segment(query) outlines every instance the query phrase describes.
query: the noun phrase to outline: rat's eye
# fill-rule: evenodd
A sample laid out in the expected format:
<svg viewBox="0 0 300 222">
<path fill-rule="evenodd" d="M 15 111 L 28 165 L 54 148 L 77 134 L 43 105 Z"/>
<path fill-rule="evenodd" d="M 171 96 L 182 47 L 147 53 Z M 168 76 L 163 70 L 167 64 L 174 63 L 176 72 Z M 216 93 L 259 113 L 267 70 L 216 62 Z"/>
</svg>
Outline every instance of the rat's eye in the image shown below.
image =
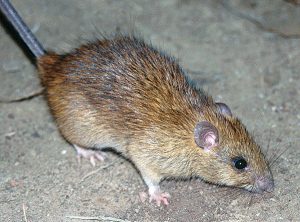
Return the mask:
<svg viewBox="0 0 300 222">
<path fill-rule="evenodd" d="M 247 166 L 247 161 L 242 157 L 238 157 L 233 159 L 233 163 L 235 167 L 236 168 L 240 170 L 245 169 Z"/>
</svg>

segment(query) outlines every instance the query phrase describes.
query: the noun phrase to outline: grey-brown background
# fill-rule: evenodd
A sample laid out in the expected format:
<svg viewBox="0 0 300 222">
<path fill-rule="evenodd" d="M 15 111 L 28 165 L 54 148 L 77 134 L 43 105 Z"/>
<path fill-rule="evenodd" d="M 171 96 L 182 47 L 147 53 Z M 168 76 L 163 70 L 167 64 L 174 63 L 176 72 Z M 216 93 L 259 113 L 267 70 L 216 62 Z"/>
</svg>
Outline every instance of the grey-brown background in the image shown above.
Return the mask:
<svg viewBox="0 0 300 222">
<path fill-rule="evenodd" d="M 300 117 L 299 107 L 300 65 L 300 7 L 282 0 L 232 0 L 226 1 L 168 0 L 164 1 L 128 0 L 119 1 L 115 0 L 12 0 L 15 6 L 45 47 L 60 52 L 66 52 L 88 39 L 93 40 L 101 33 L 126 32 L 134 31 L 157 46 L 178 58 L 182 66 L 189 71 L 190 76 L 217 100 L 226 102 L 256 136 L 264 148 L 270 147 L 267 154 L 271 159 L 273 154 L 277 155 L 286 148 L 289 148 L 278 160 L 273 168 L 276 185 L 274 193 L 262 196 L 253 196 L 235 189 L 218 188 L 204 183 L 198 180 L 184 181 L 167 181 L 162 183 L 162 188 L 169 191 L 172 196 L 170 207 L 160 207 L 139 201 L 138 193 L 146 188 L 133 166 L 125 160 L 113 154 L 109 154 L 107 160 L 93 168 L 85 160 L 81 165 L 77 164 L 74 150 L 59 134 L 43 97 L 39 96 L 31 100 L 9 104 L 0 104 L 0 221 L 25 221 L 24 211 L 28 221 L 82 221 L 78 219 L 69 219 L 68 215 L 89 217 L 109 216 L 134 221 L 300 221 L 300 169 L 299 135 Z M 0 99 L 14 99 L 39 90 L 39 81 L 35 68 L 16 44 L 1 26 L 0 31 Z"/>
</svg>

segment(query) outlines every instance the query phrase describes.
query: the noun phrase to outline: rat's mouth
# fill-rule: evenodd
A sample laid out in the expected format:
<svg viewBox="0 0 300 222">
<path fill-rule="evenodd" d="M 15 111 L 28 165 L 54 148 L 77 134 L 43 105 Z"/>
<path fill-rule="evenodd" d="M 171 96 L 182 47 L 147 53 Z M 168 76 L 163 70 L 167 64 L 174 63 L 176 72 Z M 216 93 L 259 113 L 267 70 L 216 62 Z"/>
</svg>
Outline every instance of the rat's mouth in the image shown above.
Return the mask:
<svg viewBox="0 0 300 222">
<path fill-rule="evenodd" d="M 261 193 L 265 191 L 266 192 L 272 192 L 274 189 L 274 181 L 272 177 L 258 177 L 255 182 L 255 185 L 254 185 L 256 192 Z"/>
<path fill-rule="evenodd" d="M 251 192 L 255 193 L 259 193 L 268 192 L 268 193 L 273 192 L 274 188 L 274 181 L 272 177 L 257 177 L 254 182 L 254 184 L 250 184 L 243 187 L 245 189 Z"/>
</svg>

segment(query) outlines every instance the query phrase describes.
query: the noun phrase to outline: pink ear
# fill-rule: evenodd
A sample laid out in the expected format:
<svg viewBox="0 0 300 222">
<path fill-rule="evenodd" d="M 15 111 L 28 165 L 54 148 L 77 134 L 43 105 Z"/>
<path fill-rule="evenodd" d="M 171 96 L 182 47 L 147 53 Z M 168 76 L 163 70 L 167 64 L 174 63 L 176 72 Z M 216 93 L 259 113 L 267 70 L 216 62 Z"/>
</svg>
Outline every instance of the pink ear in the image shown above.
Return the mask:
<svg viewBox="0 0 300 222">
<path fill-rule="evenodd" d="M 232 113 L 229 107 L 224 103 L 216 103 L 217 106 L 219 110 L 219 112 L 223 114 L 223 115 L 232 116 Z"/>
<path fill-rule="evenodd" d="M 197 145 L 202 148 L 206 151 L 210 151 L 209 150 L 217 145 L 218 145 L 219 139 L 218 131 L 216 127 L 209 122 L 205 121 L 204 121 L 197 123 L 197 124 L 194 131 L 194 138 Z"/>
</svg>

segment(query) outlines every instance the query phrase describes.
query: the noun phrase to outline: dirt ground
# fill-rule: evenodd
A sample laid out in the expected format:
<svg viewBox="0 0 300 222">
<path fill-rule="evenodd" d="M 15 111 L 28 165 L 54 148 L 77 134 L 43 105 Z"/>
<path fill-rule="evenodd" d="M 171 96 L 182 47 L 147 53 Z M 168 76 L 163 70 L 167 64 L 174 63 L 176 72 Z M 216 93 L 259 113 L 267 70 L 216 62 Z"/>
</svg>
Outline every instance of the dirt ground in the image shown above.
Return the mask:
<svg viewBox="0 0 300 222">
<path fill-rule="evenodd" d="M 139 202 L 138 193 L 147 189 L 138 173 L 130 163 L 115 154 L 110 153 L 105 161 L 94 168 L 85 160 L 78 166 L 74 150 L 60 135 L 53 121 L 44 98 L 40 96 L 22 102 L 0 105 L 0 221 L 55 221 L 78 222 L 88 218 L 101 221 L 151 221 L 300 221 L 300 108 L 300 6 L 281 0 L 228 0 L 224 1 L 172 0 L 157 1 L 137 0 L 84 0 L 11 0 L 45 47 L 60 52 L 66 52 L 85 41 L 101 37 L 100 33 L 127 32 L 135 32 L 165 51 L 177 57 L 192 78 L 218 101 L 226 102 L 231 108 L 234 114 L 241 118 L 266 151 L 269 158 L 273 160 L 285 150 L 272 167 L 276 186 L 275 191 L 267 195 L 254 195 L 235 189 L 219 188 L 196 179 L 185 181 L 164 181 L 161 187 L 172 195 L 169 207 L 158 207 L 153 204 Z M 0 99 L 12 99 L 31 94 L 40 89 L 39 80 L 34 66 L 4 28 L 0 25 Z M 83 217 L 74 220 L 70 216 Z"/>
</svg>

